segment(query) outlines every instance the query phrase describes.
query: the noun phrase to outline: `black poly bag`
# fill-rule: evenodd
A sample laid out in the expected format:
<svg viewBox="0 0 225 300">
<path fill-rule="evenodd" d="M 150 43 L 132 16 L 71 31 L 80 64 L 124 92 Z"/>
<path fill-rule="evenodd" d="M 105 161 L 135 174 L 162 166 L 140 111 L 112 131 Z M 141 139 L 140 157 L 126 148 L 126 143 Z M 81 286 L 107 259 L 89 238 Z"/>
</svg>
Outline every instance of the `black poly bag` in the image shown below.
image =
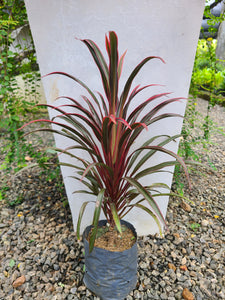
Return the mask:
<svg viewBox="0 0 225 300">
<path fill-rule="evenodd" d="M 91 230 L 92 226 L 88 226 L 84 232 L 83 237 L 85 252 L 85 269 L 84 282 L 88 289 L 93 292 L 103 300 L 122 300 L 135 288 L 137 281 L 137 242 L 129 249 L 124 251 L 118 252 L 114 252 L 99 248 L 95 247 L 91 253 L 89 253 L 89 244 L 86 238 Z M 132 230 L 137 239 L 137 235 L 133 226 L 129 223 L 125 221 L 121 220 L 121 225 L 125 225 Z M 108 221 L 104 220 L 99 222 L 99 227 L 105 226 Z"/>
</svg>

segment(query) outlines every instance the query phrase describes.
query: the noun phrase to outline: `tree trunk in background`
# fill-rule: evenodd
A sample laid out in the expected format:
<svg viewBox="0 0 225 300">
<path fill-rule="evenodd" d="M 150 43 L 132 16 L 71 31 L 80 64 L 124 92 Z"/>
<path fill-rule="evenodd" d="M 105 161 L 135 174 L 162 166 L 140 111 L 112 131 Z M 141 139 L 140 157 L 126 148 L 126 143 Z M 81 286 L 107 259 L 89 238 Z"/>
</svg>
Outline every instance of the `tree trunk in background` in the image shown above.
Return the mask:
<svg viewBox="0 0 225 300">
<path fill-rule="evenodd" d="M 219 27 L 217 39 L 216 55 L 217 59 L 222 60 L 224 60 L 223 64 L 225 65 L 225 21 L 223 21 L 220 25 Z M 224 13 L 225 11 L 225 3 L 223 3 L 222 12 L 220 13 Z"/>
</svg>

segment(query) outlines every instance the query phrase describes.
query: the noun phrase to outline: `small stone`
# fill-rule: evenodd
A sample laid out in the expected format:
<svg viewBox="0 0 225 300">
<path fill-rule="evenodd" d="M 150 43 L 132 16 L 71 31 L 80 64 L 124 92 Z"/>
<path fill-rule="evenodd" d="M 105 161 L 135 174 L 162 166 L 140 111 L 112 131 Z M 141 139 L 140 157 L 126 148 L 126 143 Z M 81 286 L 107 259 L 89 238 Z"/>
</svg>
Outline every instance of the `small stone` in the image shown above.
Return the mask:
<svg viewBox="0 0 225 300">
<path fill-rule="evenodd" d="M 170 269 L 172 269 L 175 273 L 176 269 L 176 266 L 174 264 L 170 263 L 168 263 L 169 270 Z"/>
<path fill-rule="evenodd" d="M 225 293 L 222 291 L 221 291 L 216 295 L 221 299 L 225 299 Z"/>
<path fill-rule="evenodd" d="M 53 267 L 55 271 L 58 271 L 60 268 L 58 264 L 54 264 Z"/>
<path fill-rule="evenodd" d="M 140 263 L 140 268 L 145 269 L 147 269 L 148 266 L 147 263 L 143 262 Z"/>
<path fill-rule="evenodd" d="M 177 258 L 177 254 L 173 251 L 171 253 L 172 258 L 175 259 Z"/>
<path fill-rule="evenodd" d="M 194 295 L 186 288 L 185 287 L 182 293 L 182 297 L 186 300 L 194 300 Z"/>
<path fill-rule="evenodd" d="M 166 285 L 165 281 L 160 281 L 159 285 L 160 285 L 163 289 Z"/>
<path fill-rule="evenodd" d="M 197 276 L 196 272 L 192 271 L 189 272 L 191 273 L 189 273 L 191 277 L 197 277 Z"/>
<path fill-rule="evenodd" d="M 42 269 L 44 273 L 45 272 L 49 269 L 49 266 L 47 265 L 43 265 Z"/>
<path fill-rule="evenodd" d="M 72 287 L 70 290 L 70 293 L 74 295 L 76 294 L 77 288 L 76 287 Z"/>
<path fill-rule="evenodd" d="M 202 220 L 201 224 L 203 227 L 207 227 L 209 225 L 209 221 L 207 220 Z"/>
<path fill-rule="evenodd" d="M 158 271 L 154 270 L 152 271 L 152 275 L 156 277 L 159 276 L 160 273 Z"/>
<path fill-rule="evenodd" d="M 13 282 L 13 287 L 16 288 L 20 286 L 25 283 L 26 279 L 24 275 L 23 275 L 19 277 Z"/>
<path fill-rule="evenodd" d="M 12 284 L 15 280 L 16 282 L 16 279 L 20 277 L 21 274 L 20 273 L 18 270 L 15 270 L 12 275 L 11 278 L 11 280 Z"/>
<path fill-rule="evenodd" d="M 134 293 L 134 299 L 141 299 L 142 297 L 142 295 L 139 291 L 135 290 Z"/>
<path fill-rule="evenodd" d="M 174 240 L 174 244 L 177 245 L 181 244 L 184 240 L 181 236 L 180 238 L 178 238 Z"/>
<path fill-rule="evenodd" d="M 160 296 L 160 298 L 164 300 L 168 300 L 168 297 L 166 293 L 162 293 Z"/>
<path fill-rule="evenodd" d="M 179 238 L 180 237 L 179 233 L 175 233 L 173 234 L 175 238 Z"/>
<path fill-rule="evenodd" d="M 86 290 L 86 286 L 80 286 L 80 288 L 79 286 L 77 290 L 81 292 L 82 291 Z"/>
<path fill-rule="evenodd" d="M 43 276 L 41 279 L 46 283 L 50 282 L 48 281 L 50 280 L 46 277 L 48 276 Z"/>
<path fill-rule="evenodd" d="M 217 260 L 221 259 L 221 258 L 224 253 L 223 251 L 225 250 L 221 249 L 221 251 L 220 251 L 213 256 L 214 261 L 215 260 Z"/>
<path fill-rule="evenodd" d="M 191 212 L 191 210 L 192 210 L 190 205 L 183 201 L 182 201 L 180 205 L 183 210 L 187 212 Z"/>
<path fill-rule="evenodd" d="M 86 292 L 86 297 L 90 297 L 92 293 L 87 289 Z"/>
<path fill-rule="evenodd" d="M 182 257 L 181 263 L 182 265 L 186 265 L 187 261 L 186 257 L 185 256 L 183 259 Z"/>
<path fill-rule="evenodd" d="M 186 265 L 181 265 L 180 268 L 180 270 L 185 271 L 189 270 L 188 269 Z"/>
<path fill-rule="evenodd" d="M 149 284 L 150 284 L 150 278 L 145 278 L 143 283 L 144 283 L 145 286 Z"/>
</svg>

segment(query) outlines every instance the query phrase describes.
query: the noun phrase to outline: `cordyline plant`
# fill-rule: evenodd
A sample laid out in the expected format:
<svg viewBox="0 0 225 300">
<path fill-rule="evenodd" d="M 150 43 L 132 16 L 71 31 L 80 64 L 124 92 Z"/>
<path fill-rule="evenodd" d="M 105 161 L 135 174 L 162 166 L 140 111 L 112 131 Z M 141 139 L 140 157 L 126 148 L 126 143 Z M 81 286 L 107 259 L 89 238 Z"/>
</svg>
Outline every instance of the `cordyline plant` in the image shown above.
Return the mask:
<svg viewBox="0 0 225 300">
<path fill-rule="evenodd" d="M 86 193 L 97 197 L 92 224 L 93 228 L 90 239 L 90 252 L 93 248 L 96 235 L 100 212 L 102 210 L 110 226 L 116 227 L 118 231 L 122 233 L 120 221 L 132 208 L 137 207 L 143 210 L 153 217 L 161 233 L 161 224 L 165 224 L 164 218 L 154 198 L 161 195 L 171 195 L 171 192 L 163 193 L 158 189 L 170 189 L 165 183 L 156 183 L 149 186 L 144 186 L 139 182 L 144 176 L 158 172 L 163 172 L 165 167 L 173 166 L 178 163 L 182 165 L 188 177 L 187 170 L 182 159 L 173 152 L 163 147 L 180 136 L 178 135 L 172 137 L 163 135 L 155 136 L 146 141 L 142 146 L 134 150 L 130 149 L 139 135 L 152 124 L 166 118 L 182 116 L 175 113 L 159 113 L 161 109 L 170 104 L 182 98 L 166 99 L 150 110 L 146 107 L 155 100 L 166 96 L 170 93 L 163 93 L 154 95 L 145 100 L 130 112 L 129 107 L 136 95 L 145 89 L 155 85 L 137 86 L 131 90 L 132 83 L 136 75 L 147 62 L 153 59 L 158 59 L 164 62 L 160 57 L 150 56 L 142 60 L 134 69 L 127 80 L 120 96 L 118 94 L 119 81 L 124 60 L 125 52 L 119 59 L 118 52 L 118 40 L 115 32 L 109 32 L 105 40 L 109 63 L 107 64 L 98 46 L 92 41 L 88 39 L 82 40 L 89 50 L 100 72 L 105 96 L 98 92 L 98 97 L 80 80 L 75 77 L 63 72 L 53 72 L 47 75 L 57 74 L 68 77 L 83 87 L 87 92 L 89 96 L 82 96 L 85 105 L 70 97 L 59 97 L 69 100 L 69 104 L 60 105 L 56 107 L 48 104 L 45 105 L 59 113 L 52 120 L 42 119 L 32 121 L 25 125 L 35 122 L 47 122 L 58 126 L 61 130 L 53 129 L 39 129 L 59 134 L 73 141 L 74 145 L 66 149 L 55 149 L 80 161 L 81 165 L 66 163 L 61 164 L 77 169 L 78 176 L 72 177 L 83 182 L 87 189 L 74 192 L 79 193 Z M 167 153 L 173 160 L 153 165 L 145 164 L 157 152 Z M 94 201 L 86 201 L 81 207 L 77 224 L 77 237 L 80 238 L 80 226 L 82 217 L 87 204 Z M 81 149 L 88 154 L 89 159 L 80 158 L 69 151 Z M 152 145 L 158 138 L 164 139 L 159 144 Z M 147 112 L 144 116 L 140 117 L 143 111 Z M 66 108 L 70 108 L 70 112 L 66 112 Z"/>
</svg>

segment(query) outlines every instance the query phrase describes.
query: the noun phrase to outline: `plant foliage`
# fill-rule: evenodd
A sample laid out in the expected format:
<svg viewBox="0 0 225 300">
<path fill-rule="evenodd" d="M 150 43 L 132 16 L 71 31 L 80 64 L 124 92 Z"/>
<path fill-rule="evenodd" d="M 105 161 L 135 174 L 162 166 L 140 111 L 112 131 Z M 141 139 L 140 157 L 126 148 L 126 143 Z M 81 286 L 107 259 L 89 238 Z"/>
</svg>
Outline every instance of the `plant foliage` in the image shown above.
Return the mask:
<svg viewBox="0 0 225 300">
<path fill-rule="evenodd" d="M 161 224 L 165 225 L 165 221 L 154 197 L 161 195 L 168 195 L 168 192 L 162 194 L 161 190 L 169 190 L 168 185 L 161 183 L 157 183 L 147 186 L 141 184 L 143 177 L 158 172 L 165 172 L 167 167 L 173 166 L 178 163 L 182 165 L 188 177 L 186 166 L 182 159 L 174 153 L 164 147 L 172 141 L 176 140 L 179 136 L 172 137 L 163 135 L 151 137 L 142 146 L 135 149 L 133 147 L 135 141 L 143 131 L 148 129 L 153 124 L 163 119 L 172 118 L 181 116 L 175 113 L 159 113 L 163 108 L 181 99 L 177 98 L 167 99 L 168 93 L 154 94 L 131 110 L 131 106 L 136 95 L 154 85 L 139 86 L 132 87 L 133 80 L 145 64 L 154 59 L 164 62 L 160 57 L 150 56 L 142 60 L 133 70 L 128 78 L 120 96 L 118 89 L 125 53 L 120 58 L 118 52 L 118 40 L 115 32 L 109 32 L 105 39 L 106 48 L 108 56 L 108 64 L 97 45 L 89 39 L 82 40 L 89 50 L 100 73 L 105 96 L 100 93 L 96 96 L 80 79 L 63 72 L 54 72 L 47 75 L 60 75 L 68 77 L 85 89 L 89 97 L 82 96 L 84 104 L 71 97 L 62 97 L 68 99 L 68 104 L 58 106 L 46 105 L 58 113 L 52 120 L 42 119 L 32 121 L 23 126 L 36 122 L 44 122 L 53 124 L 53 129 L 44 129 L 63 136 L 73 141 L 74 145 L 68 149 L 57 149 L 57 151 L 70 155 L 79 161 L 81 165 L 66 163 L 61 164 L 77 169 L 77 174 L 74 178 L 83 182 L 87 189 L 75 191 L 77 193 L 86 193 L 96 196 L 96 202 L 93 219 L 93 229 L 90 241 L 90 252 L 93 248 L 97 230 L 96 231 L 101 209 L 109 224 L 116 227 L 121 233 L 120 219 L 124 217 L 134 206 L 142 209 L 154 218 L 161 231 Z M 150 165 L 149 159 L 158 152 L 166 153 L 172 160 Z M 80 225 L 84 211 L 89 201 L 82 204 L 77 225 L 77 234 L 80 238 Z M 82 149 L 89 158 L 85 159 L 77 156 L 70 150 Z M 157 99 L 162 101 L 150 110 L 148 105 L 153 103 Z"/>
<path fill-rule="evenodd" d="M 0 135 L 3 134 L 7 143 L 3 144 L 0 150 L 0 155 L 4 154 L 4 162 L 0 167 L 2 169 L 11 170 L 11 164 L 14 163 L 17 171 L 26 165 L 25 157 L 25 153 L 30 154 L 33 150 L 31 145 L 26 145 L 25 141 L 21 140 L 22 132 L 18 132 L 17 129 L 22 126 L 21 118 L 24 118 L 32 107 L 32 111 L 38 95 L 36 91 L 37 82 L 40 78 L 39 74 L 33 72 L 33 65 L 37 66 L 33 46 L 33 50 L 23 49 L 16 37 L 19 30 L 28 24 L 24 1 L 20 0 L 4 0 L 0 2 L 0 35 Z M 24 93 L 22 93 L 16 77 L 15 76 L 21 74 L 25 84 L 24 89 Z M 26 58 L 26 65 L 24 62 L 24 58 Z"/>
</svg>

